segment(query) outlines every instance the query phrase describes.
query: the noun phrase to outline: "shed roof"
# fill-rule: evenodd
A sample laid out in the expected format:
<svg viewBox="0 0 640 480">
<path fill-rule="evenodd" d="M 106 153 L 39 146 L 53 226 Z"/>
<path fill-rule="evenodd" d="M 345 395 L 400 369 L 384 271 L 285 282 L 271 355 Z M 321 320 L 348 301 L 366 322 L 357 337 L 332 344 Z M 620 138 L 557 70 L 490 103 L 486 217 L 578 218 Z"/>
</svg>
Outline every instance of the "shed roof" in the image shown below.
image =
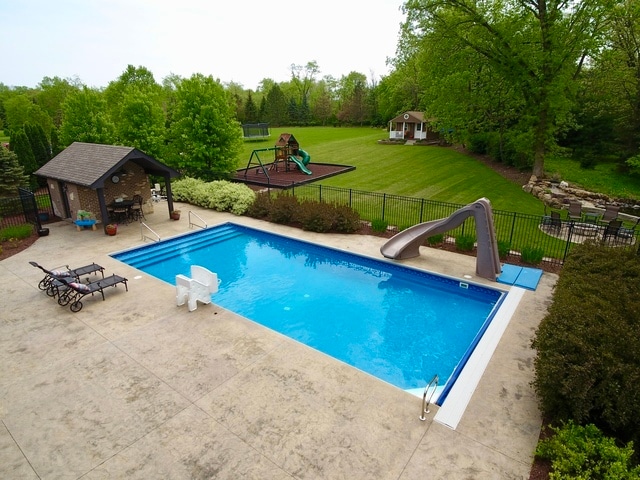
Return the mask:
<svg viewBox="0 0 640 480">
<path fill-rule="evenodd" d="M 424 112 L 412 111 L 406 111 L 391 120 L 391 122 L 402 122 L 421 123 L 425 122 L 424 116 Z"/>
<path fill-rule="evenodd" d="M 106 180 L 130 160 L 143 168 L 146 173 L 163 176 L 178 177 L 180 173 L 163 164 L 152 157 L 133 147 L 120 146 L 75 142 L 35 172 L 39 176 L 55 179 L 96 189 L 103 187 Z"/>
</svg>

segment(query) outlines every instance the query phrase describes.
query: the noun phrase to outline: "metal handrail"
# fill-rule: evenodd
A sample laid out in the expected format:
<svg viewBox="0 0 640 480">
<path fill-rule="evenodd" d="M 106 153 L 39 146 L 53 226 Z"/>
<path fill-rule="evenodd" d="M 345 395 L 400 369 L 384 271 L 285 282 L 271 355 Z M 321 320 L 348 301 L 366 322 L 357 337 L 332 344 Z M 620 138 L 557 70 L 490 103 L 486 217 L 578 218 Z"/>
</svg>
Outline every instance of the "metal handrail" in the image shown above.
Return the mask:
<svg viewBox="0 0 640 480">
<path fill-rule="evenodd" d="M 194 226 L 204 229 L 208 227 L 207 223 L 197 214 L 189 209 L 188 213 L 189 217 L 189 228 L 191 228 Z M 191 215 L 197 217 L 203 224 L 204 222 L 204 226 L 199 225 L 192 222 L 191 219 Z"/>
<path fill-rule="evenodd" d="M 150 240 L 156 241 L 160 241 L 161 238 L 156 232 L 143 222 L 140 222 L 140 227 L 142 240 L 144 240 L 148 238 Z M 143 227 L 150 231 L 156 237 L 155 239 L 152 237 L 145 235 L 145 231 Z"/>
<path fill-rule="evenodd" d="M 436 373 L 432 379 L 426 386 L 423 394 L 423 398 L 421 410 L 421 416 L 418 418 L 422 421 L 426 420 L 425 414 L 430 413 L 429 406 L 433 397 L 437 389 L 439 378 Z M 431 388 L 434 387 L 429 396 L 428 394 Z"/>
</svg>

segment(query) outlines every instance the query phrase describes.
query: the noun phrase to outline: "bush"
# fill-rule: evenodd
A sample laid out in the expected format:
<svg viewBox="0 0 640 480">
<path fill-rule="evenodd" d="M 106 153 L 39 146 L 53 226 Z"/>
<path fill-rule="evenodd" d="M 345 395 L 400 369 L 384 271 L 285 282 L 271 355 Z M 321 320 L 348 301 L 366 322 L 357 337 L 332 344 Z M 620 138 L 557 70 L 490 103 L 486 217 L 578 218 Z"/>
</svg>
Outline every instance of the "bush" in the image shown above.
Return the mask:
<svg viewBox="0 0 640 480">
<path fill-rule="evenodd" d="M 473 250 L 475 244 L 476 238 L 472 235 L 461 235 L 455 238 L 456 249 L 465 252 L 469 252 Z"/>
<path fill-rule="evenodd" d="M 388 223 L 386 220 L 380 219 L 373 219 L 371 222 L 371 227 L 374 232 L 385 233 L 388 227 Z"/>
<path fill-rule="evenodd" d="M 271 207 L 271 211 L 268 219 L 276 223 L 285 224 L 297 223 L 299 218 L 299 213 L 300 205 L 297 197 L 286 194 L 279 194 L 272 202 Z"/>
<path fill-rule="evenodd" d="M 361 227 L 360 216 L 353 208 L 343 205 L 338 205 L 334 207 L 336 216 L 333 227 L 336 232 L 343 233 L 353 233 L 358 231 Z"/>
<path fill-rule="evenodd" d="M 533 265 L 537 265 L 540 264 L 544 256 L 544 250 L 538 247 L 528 246 L 524 246 L 521 251 L 521 258 L 522 262 Z"/>
<path fill-rule="evenodd" d="M 552 437 L 541 441 L 536 448 L 536 456 L 551 461 L 552 472 L 549 478 L 558 480 L 583 479 L 606 479 L 617 480 L 636 479 L 640 477 L 640 468 L 632 466 L 632 458 L 634 454 L 632 442 L 620 448 L 616 444 L 615 439 L 605 436 L 595 425 L 579 426 L 570 421 L 561 427 L 551 429 L 556 433 Z"/>
<path fill-rule="evenodd" d="M 174 200 L 188 203 L 202 207 L 224 212 L 230 212 L 237 215 L 242 215 L 249 209 L 254 202 L 256 194 L 250 188 L 243 184 L 236 183 L 225 181 L 220 181 L 204 182 L 204 181 L 187 177 L 182 179 L 176 180 L 172 185 L 172 195 Z"/>
<path fill-rule="evenodd" d="M 272 204 L 271 200 L 271 196 L 268 192 L 264 193 L 265 192 L 256 194 L 254 201 L 245 213 L 248 217 L 249 216 L 253 218 L 265 219 L 269 216 L 271 209 Z"/>
<path fill-rule="evenodd" d="M 497 246 L 499 257 L 500 259 L 504 259 L 510 254 L 511 248 L 511 243 L 507 241 L 502 240 L 498 240 L 497 242 Z"/>
<path fill-rule="evenodd" d="M 536 350 L 534 386 L 539 398 L 542 410 L 556 422 L 572 419 L 581 424 L 591 423 L 625 441 L 633 440 L 636 445 L 640 442 L 640 395 L 637 390 L 640 377 L 640 297 L 637 290 L 640 283 L 640 257 L 632 251 L 604 247 L 593 244 L 582 244 L 574 247 L 568 256 L 556 285 L 553 300 L 537 330 L 533 343 Z"/>
<path fill-rule="evenodd" d="M 427 244 L 431 246 L 438 245 L 442 244 L 444 240 L 444 234 L 436 234 L 438 235 L 434 235 L 427 238 Z"/>
<path fill-rule="evenodd" d="M 28 238 L 32 235 L 33 231 L 33 226 L 30 224 L 21 224 L 23 225 L 11 226 L 0 229 L 0 241 L 6 241 L 14 239 L 18 240 Z"/>
<path fill-rule="evenodd" d="M 298 217 L 299 215 L 299 220 L 304 230 L 322 233 L 331 231 L 334 223 L 335 215 L 335 210 L 332 205 L 310 201 L 301 202 Z"/>
</svg>

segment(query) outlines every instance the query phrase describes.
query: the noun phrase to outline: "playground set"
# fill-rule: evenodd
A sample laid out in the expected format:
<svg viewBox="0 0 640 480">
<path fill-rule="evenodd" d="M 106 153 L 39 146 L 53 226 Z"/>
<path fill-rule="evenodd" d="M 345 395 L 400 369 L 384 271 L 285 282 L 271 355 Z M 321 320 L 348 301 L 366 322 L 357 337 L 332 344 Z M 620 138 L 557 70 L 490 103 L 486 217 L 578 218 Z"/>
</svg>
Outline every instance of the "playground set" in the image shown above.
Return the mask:
<svg viewBox="0 0 640 480">
<path fill-rule="evenodd" d="M 308 176 L 313 174 L 307 167 L 310 162 L 310 155 L 305 151 L 299 148 L 299 144 L 293 135 L 288 133 L 282 133 L 279 138 L 274 147 L 254 150 L 251 155 L 245 171 L 245 177 L 251 168 L 256 167 L 258 171 L 268 177 L 269 175 L 267 170 L 278 172 L 279 168 L 284 168 L 284 171 L 289 172 L 292 168 L 296 168 Z M 274 151 L 274 159 L 272 163 L 265 164 L 260 157 L 260 152 L 271 152 Z"/>
</svg>

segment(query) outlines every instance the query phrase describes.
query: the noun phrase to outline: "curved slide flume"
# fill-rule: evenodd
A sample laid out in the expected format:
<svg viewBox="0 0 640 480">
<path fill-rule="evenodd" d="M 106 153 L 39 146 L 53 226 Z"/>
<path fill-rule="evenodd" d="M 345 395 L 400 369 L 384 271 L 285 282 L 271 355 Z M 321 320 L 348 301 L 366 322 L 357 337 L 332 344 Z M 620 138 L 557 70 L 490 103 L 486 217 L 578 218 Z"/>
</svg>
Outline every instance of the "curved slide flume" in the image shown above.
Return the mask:
<svg viewBox="0 0 640 480">
<path fill-rule="evenodd" d="M 380 250 L 383 256 L 392 259 L 405 259 L 421 255 L 419 249 L 427 237 L 445 233 L 461 225 L 465 220 L 471 216 L 475 218 L 476 227 L 477 249 L 476 274 L 481 277 L 495 281 L 501 272 L 501 266 L 499 258 L 491 205 L 489 199 L 482 198 L 457 210 L 447 218 L 422 223 L 411 227 L 398 233 L 384 244 Z"/>
</svg>

